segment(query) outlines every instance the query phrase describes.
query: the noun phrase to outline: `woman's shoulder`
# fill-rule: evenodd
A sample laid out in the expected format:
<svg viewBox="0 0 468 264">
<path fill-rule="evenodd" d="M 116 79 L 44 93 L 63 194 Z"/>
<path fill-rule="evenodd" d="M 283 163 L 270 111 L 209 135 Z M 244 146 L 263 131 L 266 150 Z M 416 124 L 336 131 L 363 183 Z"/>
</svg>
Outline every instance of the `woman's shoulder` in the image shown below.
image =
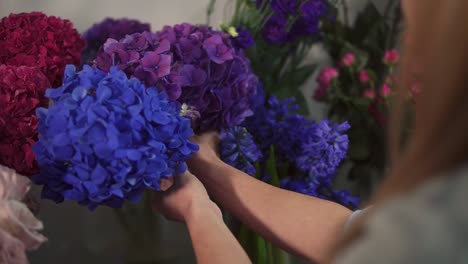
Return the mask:
<svg viewBox="0 0 468 264">
<path fill-rule="evenodd" d="M 389 202 L 373 212 L 365 229 L 365 235 L 348 249 L 339 259 L 338 263 L 431 263 L 465 263 L 468 258 L 468 215 L 468 208 L 465 204 L 468 200 L 468 165 L 460 169 L 455 170 L 424 185 L 411 193 Z"/>
</svg>

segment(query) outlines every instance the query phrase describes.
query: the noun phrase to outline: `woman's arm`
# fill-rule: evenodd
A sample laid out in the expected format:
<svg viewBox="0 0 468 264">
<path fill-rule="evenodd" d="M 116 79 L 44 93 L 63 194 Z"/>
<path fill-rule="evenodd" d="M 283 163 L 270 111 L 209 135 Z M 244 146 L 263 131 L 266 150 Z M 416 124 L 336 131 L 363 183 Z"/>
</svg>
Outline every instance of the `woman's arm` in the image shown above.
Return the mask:
<svg viewBox="0 0 468 264">
<path fill-rule="evenodd" d="M 200 145 L 200 151 L 189 161 L 189 169 L 201 180 L 211 197 L 232 213 L 251 228 L 259 233 L 267 239 L 290 252 L 308 259 L 320 262 L 325 259 L 329 251 L 342 235 L 344 226 L 351 213 L 348 209 L 338 204 L 308 196 L 280 189 L 267 184 L 252 177 L 222 162 L 213 150 L 213 139 L 207 138 L 214 135 L 204 135 L 193 140 Z"/>
<path fill-rule="evenodd" d="M 187 172 L 185 174 L 175 177 L 175 181 L 173 186 L 165 192 L 159 192 L 155 193 L 154 206 L 155 210 L 159 212 L 169 219 L 174 221 L 185 222 L 188 228 L 198 263 L 217 263 L 238 264 L 251 263 L 247 255 L 223 221 L 221 212 L 217 206 L 209 198 L 203 186 L 196 177 Z"/>
<path fill-rule="evenodd" d="M 247 255 L 231 232 L 227 227 L 224 222 L 219 208 L 202 210 L 200 208 L 194 207 L 191 212 L 186 221 L 198 263 L 219 263 L 236 264 L 251 263 Z"/>
</svg>

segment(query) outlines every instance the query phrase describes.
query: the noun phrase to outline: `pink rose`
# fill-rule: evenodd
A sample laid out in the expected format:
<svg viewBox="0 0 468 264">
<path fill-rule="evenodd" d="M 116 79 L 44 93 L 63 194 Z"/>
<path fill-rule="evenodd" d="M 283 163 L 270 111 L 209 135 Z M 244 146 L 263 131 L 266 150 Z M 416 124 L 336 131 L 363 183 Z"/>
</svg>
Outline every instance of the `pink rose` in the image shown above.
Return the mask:
<svg viewBox="0 0 468 264">
<path fill-rule="evenodd" d="M 365 84 L 369 82 L 370 82 L 371 79 L 367 71 L 363 70 L 362 70 L 359 75 L 359 79 L 361 83 Z"/>
<path fill-rule="evenodd" d="M 322 69 L 317 78 L 316 81 L 322 86 L 328 87 L 330 85 L 331 81 L 338 77 L 339 75 L 338 71 L 336 68 L 330 67 L 326 67 Z"/>
<path fill-rule="evenodd" d="M 396 64 L 399 60 L 399 58 L 400 56 L 398 51 L 394 49 L 393 49 L 385 52 L 384 58 L 384 62 L 387 64 L 391 64 L 392 65 Z"/>
<path fill-rule="evenodd" d="M 389 96 L 390 96 L 391 92 L 391 87 L 386 83 L 384 83 L 381 88 L 380 92 L 381 96 L 385 98 Z"/>
<path fill-rule="evenodd" d="M 375 99 L 376 95 L 375 91 L 373 90 L 375 89 L 369 88 L 367 89 L 365 89 L 362 94 L 362 97 L 368 99 L 372 100 Z"/>
<path fill-rule="evenodd" d="M 355 55 L 352 53 L 349 53 L 345 54 L 341 60 L 341 65 L 344 66 L 348 67 L 352 66 L 355 62 Z"/>
</svg>

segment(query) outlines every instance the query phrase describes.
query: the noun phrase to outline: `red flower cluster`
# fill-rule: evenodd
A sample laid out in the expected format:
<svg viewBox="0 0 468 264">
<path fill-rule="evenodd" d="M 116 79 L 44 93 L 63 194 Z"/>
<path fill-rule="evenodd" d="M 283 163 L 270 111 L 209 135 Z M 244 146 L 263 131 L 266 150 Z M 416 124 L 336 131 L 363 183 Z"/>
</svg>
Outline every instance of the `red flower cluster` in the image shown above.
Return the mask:
<svg viewBox="0 0 468 264">
<path fill-rule="evenodd" d="M 37 166 L 35 162 L 35 157 L 32 151 L 32 147 L 37 140 L 38 135 L 37 130 L 38 120 L 35 114 L 35 109 L 40 106 L 44 107 L 48 105 L 48 100 L 44 96 L 45 90 L 51 86 L 45 75 L 37 68 L 22 66 L 16 66 L 0 65 L 0 164 L 15 169 L 18 173 L 29 176 L 34 175 L 37 171 Z"/>
<path fill-rule="evenodd" d="M 70 64 L 80 65 L 81 51 L 85 44 L 85 42 L 69 20 L 63 20 L 60 18 L 52 16 L 47 16 L 40 12 L 32 12 L 28 13 L 12 14 L 0 20 L 0 64 L 32 66 L 37 67 L 44 73 L 53 87 L 61 86 L 65 65 Z"/>
</svg>

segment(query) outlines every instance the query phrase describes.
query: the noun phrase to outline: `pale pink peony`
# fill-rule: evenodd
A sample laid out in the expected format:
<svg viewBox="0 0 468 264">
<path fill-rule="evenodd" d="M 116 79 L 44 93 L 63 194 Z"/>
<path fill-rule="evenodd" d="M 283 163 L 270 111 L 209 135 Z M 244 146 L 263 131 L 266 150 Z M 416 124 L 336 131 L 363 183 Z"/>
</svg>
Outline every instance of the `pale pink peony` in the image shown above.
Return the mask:
<svg viewBox="0 0 468 264">
<path fill-rule="evenodd" d="M 29 250 L 36 249 L 47 240 L 39 231 L 43 229 L 43 225 L 31 212 L 25 204 L 21 202 L 29 190 L 30 184 L 29 179 L 16 173 L 16 172 L 6 167 L 0 165 L 0 259 L 0 263 L 28 263 L 23 250 Z M 4 259 L 9 259 L 5 262 L 1 262 Z"/>
<path fill-rule="evenodd" d="M 384 57 L 384 62 L 388 64 L 393 64 L 391 65 L 398 63 L 400 55 L 398 51 L 394 49 L 393 49 L 385 52 Z"/>
<path fill-rule="evenodd" d="M 345 54 L 341 60 L 341 65 L 344 66 L 348 67 L 352 66 L 355 62 L 355 55 L 352 53 L 349 53 Z"/>
<path fill-rule="evenodd" d="M 19 240 L 12 236 L 7 232 L 0 229 L 0 263 L 17 264 L 27 264 L 28 262 L 27 257 L 25 253 L 25 247 L 23 243 Z"/>
</svg>

